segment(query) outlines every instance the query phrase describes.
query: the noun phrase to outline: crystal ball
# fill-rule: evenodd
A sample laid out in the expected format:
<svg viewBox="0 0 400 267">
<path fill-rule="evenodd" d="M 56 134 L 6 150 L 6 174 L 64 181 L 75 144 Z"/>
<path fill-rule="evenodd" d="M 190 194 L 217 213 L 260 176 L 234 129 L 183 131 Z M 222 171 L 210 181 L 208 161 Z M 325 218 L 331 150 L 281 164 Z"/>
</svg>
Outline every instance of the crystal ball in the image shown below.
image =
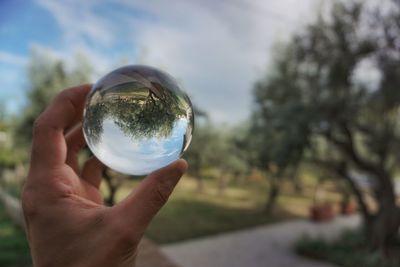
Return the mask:
<svg viewBox="0 0 400 267">
<path fill-rule="evenodd" d="M 86 100 L 83 118 L 83 133 L 89 148 L 98 159 L 107 166 L 119 172 L 131 175 L 144 175 L 167 165 L 180 158 L 189 145 L 191 140 L 194 123 L 194 116 L 191 101 L 173 77 L 166 73 L 153 67 L 137 65 L 132 65 L 119 68 L 106 75 L 94 84 Z"/>
</svg>

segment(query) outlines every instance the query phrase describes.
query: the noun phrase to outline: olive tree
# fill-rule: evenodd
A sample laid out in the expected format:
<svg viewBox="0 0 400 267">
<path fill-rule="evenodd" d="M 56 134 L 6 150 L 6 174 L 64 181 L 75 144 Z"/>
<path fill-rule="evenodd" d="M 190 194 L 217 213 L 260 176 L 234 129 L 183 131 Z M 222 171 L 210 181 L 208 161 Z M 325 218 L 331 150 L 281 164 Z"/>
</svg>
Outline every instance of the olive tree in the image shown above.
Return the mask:
<svg viewBox="0 0 400 267">
<path fill-rule="evenodd" d="M 296 165 L 301 161 L 307 161 L 327 170 L 338 179 L 343 179 L 348 183 L 357 199 L 364 221 L 366 235 L 372 248 L 384 251 L 397 236 L 400 224 L 400 212 L 393 185 L 400 161 L 400 16 L 400 1 L 387 1 L 385 5 L 373 6 L 357 2 L 342 1 L 332 4 L 330 15 L 322 15 L 302 32 L 293 37 L 292 41 L 276 57 L 273 72 L 258 82 L 255 89 L 254 127 L 258 130 L 256 136 L 266 144 L 258 152 L 261 163 L 275 162 L 281 171 Z M 352 175 L 356 172 L 362 174 L 372 183 L 372 195 L 377 204 L 377 212 L 370 209 L 366 202 L 361 188 Z M 376 78 L 370 77 L 375 73 Z"/>
</svg>

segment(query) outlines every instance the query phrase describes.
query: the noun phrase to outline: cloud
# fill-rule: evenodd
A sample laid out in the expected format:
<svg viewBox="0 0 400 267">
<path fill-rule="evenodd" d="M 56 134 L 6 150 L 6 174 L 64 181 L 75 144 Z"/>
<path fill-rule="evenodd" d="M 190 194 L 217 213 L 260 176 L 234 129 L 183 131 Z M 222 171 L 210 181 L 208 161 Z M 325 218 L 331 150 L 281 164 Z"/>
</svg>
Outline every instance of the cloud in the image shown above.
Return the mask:
<svg viewBox="0 0 400 267">
<path fill-rule="evenodd" d="M 83 43 L 85 39 L 89 39 L 92 41 L 98 42 L 105 45 L 111 45 L 114 39 L 112 25 L 107 22 L 107 19 L 101 16 L 97 15 L 94 9 L 96 1 L 90 0 L 85 1 L 71 0 L 62 1 L 44 0 L 37 0 L 37 3 L 42 7 L 48 10 L 54 17 L 63 31 L 65 41 L 72 44 L 77 43 Z"/>
<path fill-rule="evenodd" d="M 166 138 L 159 138 L 155 137 L 139 139 L 133 138 L 127 135 L 116 125 L 112 119 L 106 119 L 103 123 L 103 131 L 99 143 L 95 144 L 88 142 L 91 149 L 102 162 L 116 170 L 123 173 L 140 175 L 147 174 L 155 170 L 165 166 L 178 159 L 182 150 L 183 136 L 186 130 L 187 121 L 182 121 L 177 123 L 171 135 Z"/>
<path fill-rule="evenodd" d="M 101 69 L 100 73 L 111 69 L 116 63 L 115 55 L 124 56 L 127 50 L 129 61 L 133 62 L 139 58 L 144 63 L 160 67 L 179 79 L 186 88 L 194 103 L 210 114 L 211 118 L 218 122 L 235 122 L 246 119 L 251 111 L 252 99 L 252 85 L 266 71 L 273 52 L 271 49 L 276 42 L 286 40 L 290 34 L 312 19 L 315 5 L 320 0 L 303 0 L 300 5 L 297 0 L 265 1 L 240 0 L 218 1 L 171 0 L 167 2 L 159 0 L 148 1 L 117 0 L 112 3 L 120 8 L 108 8 L 106 12 L 100 8 L 111 3 L 107 1 L 80 1 L 76 0 L 62 1 L 37 0 L 40 5 L 48 10 L 55 18 L 64 33 L 64 47 L 56 49 L 67 59 L 75 49 L 89 54 L 89 59 L 94 61 L 94 65 Z M 129 48 L 118 54 L 121 46 Z"/>
<path fill-rule="evenodd" d="M 256 2 L 252 1 L 184 1 L 176 0 L 168 4 L 174 6 L 174 12 L 165 7 L 165 1 L 135 1 L 119 0 L 134 10 L 138 9 L 148 13 L 157 18 L 153 21 L 134 21 L 137 25 L 136 35 L 132 37 L 132 42 L 136 43 L 146 53 L 144 61 L 149 64 L 162 67 L 181 80 L 196 104 L 207 111 L 213 119 L 219 122 L 236 122 L 247 118 L 251 109 L 252 99 L 252 87 L 257 78 L 264 72 L 273 52 L 271 49 L 278 39 L 282 41 L 307 21 L 311 20 L 310 12 L 315 1 L 303 1 L 301 6 L 294 0 Z"/>
<path fill-rule="evenodd" d="M 89 46 L 82 44 L 78 44 L 72 45 L 66 49 L 50 47 L 42 44 L 36 43 L 31 43 L 30 46 L 31 49 L 47 55 L 48 56 L 54 59 L 60 59 L 64 61 L 68 67 L 72 67 L 76 64 L 75 60 L 77 55 L 82 54 L 94 67 L 94 74 L 92 78 L 96 79 L 100 78 L 100 75 L 104 75 L 111 68 L 116 66 L 116 63 L 105 54 L 90 48 Z"/>
<path fill-rule="evenodd" d="M 9 52 L 4 51 L 0 51 L 0 62 L 13 65 L 22 66 L 26 65 L 27 63 L 28 62 L 26 57 L 24 56 L 17 55 Z"/>
</svg>

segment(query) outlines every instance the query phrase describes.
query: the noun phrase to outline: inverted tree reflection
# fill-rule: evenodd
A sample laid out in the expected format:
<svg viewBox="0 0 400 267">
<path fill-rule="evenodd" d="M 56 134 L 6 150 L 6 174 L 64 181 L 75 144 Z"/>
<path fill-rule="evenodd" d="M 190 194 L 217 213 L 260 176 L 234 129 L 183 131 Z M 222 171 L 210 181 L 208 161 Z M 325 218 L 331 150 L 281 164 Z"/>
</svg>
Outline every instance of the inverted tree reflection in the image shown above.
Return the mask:
<svg viewBox="0 0 400 267">
<path fill-rule="evenodd" d="M 128 136 L 138 139 L 154 137 L 159 138 L 164 138 L 171 135 L 174 125 L 180 118 L 184 118 L 190 108 L 187 103 L 187 99 L 183 99 L 183 97 L 173 93 L 173 91 L 164 89 L 161 84 L 151 82 L 151 87 L 144 87 L 143 83 L 135 82 L 128 82 L 116 86 L 107 90 L 95 90 L 90 104 L 86 108 L 86 115 L 85 126 L 88 135 L 93 143 L 98 143 L 103 132 L 103 124 L 105 120 L 110 119 Z"/>
</svg>

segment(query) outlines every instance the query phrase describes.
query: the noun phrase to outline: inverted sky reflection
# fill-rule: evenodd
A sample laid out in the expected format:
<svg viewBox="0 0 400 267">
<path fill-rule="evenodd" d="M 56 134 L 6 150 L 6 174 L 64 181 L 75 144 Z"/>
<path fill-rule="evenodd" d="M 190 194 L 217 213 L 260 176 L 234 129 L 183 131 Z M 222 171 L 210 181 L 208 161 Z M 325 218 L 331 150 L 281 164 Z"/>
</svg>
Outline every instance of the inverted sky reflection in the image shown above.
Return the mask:
<svg viewBox="0 0 400 267">
<path fill-rule="evenodd" d="M 103 123 L 103 132 L 101 136 L 100 141 L 91 148 L 96 155 L 102 160 L 105 165 L 112 166 L 117 171 L 128 174 L 133 173 L 140 175 L 145 175 L 156 169 L 166 166 L 179 158 L 184 144 L 184 137 L 189 122 L 184 117 L 175 122 L 170 136 L 163 138 L 142 138 L 138 140 L 124 134 L 122 130 L 117 126 L 113 120 L 108 118 Z"/>
</svg>

